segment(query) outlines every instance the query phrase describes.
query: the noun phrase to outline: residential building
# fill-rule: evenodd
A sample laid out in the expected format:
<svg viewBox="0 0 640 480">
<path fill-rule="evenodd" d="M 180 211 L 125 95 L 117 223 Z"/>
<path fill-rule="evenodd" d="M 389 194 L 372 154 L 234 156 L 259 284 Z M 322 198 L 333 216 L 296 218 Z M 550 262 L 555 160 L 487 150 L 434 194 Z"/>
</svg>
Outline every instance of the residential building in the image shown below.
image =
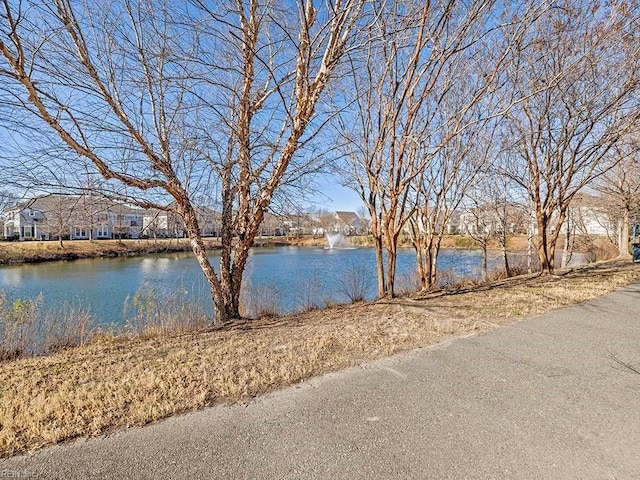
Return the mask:
<svg viewBox="0 0 640 480">
<path fill-rule="evenodd" d="M 5 209 L 3 213 L 4 220 L 3 231 L 3 235 L 5 239 L 31 240 L 38 239 L 49 239 L 49 233 L 43 221 L 45 218 L 43 212 L 30 202 L 24 202 L 19 204 Z"/>
<path fill-rule="evenodd" d="M 142 235 L 146 237 L 155 238 L 180 238 L 185 236 L 185 232 L 184 225 L 181 218 L 176 214 L 169 211 L 154 209 L 149 209 L 144 211 L 143 218 L 143 224 Z"/>
<path fill-rule="evenodd" d="M 221 214 L 205 206 L 197 206 L 196 209 L 199 227 L 200 227 L 200 232 L 203 237 L 216 237 L 220 236 Z"/>
<path fill-rule="evenodd" d="M 505 228 L 508 235 L 517 234 L 526 234 L 528 223 L 529 218 L 526 213 L 526 208 L 519 204 L 515 203 L 510 203 L 506 205 L 498 205 L 490 203 L 461 208 L 458 217 L 458 224 L 457 231 L 463 235 L 491 235 L 500 233 Z"/>
<path fill-rule="evenodd" d="M 142 227 L 142 211 L 131 207 L 88 195 L 44 195 L 5 209 L 4 213 L 5 223 L 3 229 L 4 237 L 9 239 L 28 240 L 39 240 L 68 239 L 74 240 L 87 239 L 138 238 Z"/>
<path fill-rule="evenodd" d="M 583 193 L 576 196 L 571 203 L 567 212 L 566 218 L 560 231 L 566 234 L 567 226 L 569 226 L 571 232 L 584 235 L 608 236 L 614 239 L 617 228 L 617 221 L 611 215 L 602 199 L 596 196 Z"/>
<path fill-rule="evenodd" d="M 314 222 L 308 213 L 298 212 L 294 213 L 285 214 L 278 216 L 280 224 L 280 226 L 286 234 L 293 235 L 308 235 L 313 233 L 314 226 Z"/>
<path fill-rule="evenodd" d="M 286 232 L 289 227 L 284 225 L 281 217 L 268 212 L 266 212 L 262 223 L 260 232 L 259 236 L 283 236 Z"/>
<path fill-rule="evenodd" d="M 363 223 L 360 218 L 355 212 L 345 211 L 336 211 L 334 214 L 335 223 L 332 231 L 336 233 L 340 232 L 346 236 L 357 235 L 363 233 Z"/>
<path fill-rule="evenodd" d="M 458 233 L 461 225 L 461 214 L 457 211 L 452 211 L 448 220 L 441 230 L 442 224 L 441 220 L 435 227 L 435 234 L 442 230 L 444 234 L 449 235 Z M 412 231 L 412 225 L 417 229 L 417 233 L 424 235 L 429 232 L 431 227 L 428 223 L 426 224 L 418 213 L 414 213 L 414 214 L 405 225 L 403 228 L 404 233 L 410 235 Z"/>
<path fill-rule="evenodd" d="M 96 216 L 97 224 L 95 227 L 95 238 L 138 238 L 142 235 L 144 213 L 141 209 L 135 208 L 122 204 L 106 204 L 103 208 L 99 210 Z"/>
</svg>

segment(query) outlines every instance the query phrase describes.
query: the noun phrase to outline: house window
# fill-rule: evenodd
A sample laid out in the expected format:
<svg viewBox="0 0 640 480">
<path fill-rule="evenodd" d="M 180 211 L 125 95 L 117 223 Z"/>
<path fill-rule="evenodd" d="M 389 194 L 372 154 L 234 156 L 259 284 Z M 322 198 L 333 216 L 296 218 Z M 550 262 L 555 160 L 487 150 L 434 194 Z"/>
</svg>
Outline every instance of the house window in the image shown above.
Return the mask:
<svg viewBox="0 0 640 480">
<path fill-rule="evenodd" d="M 29 238 L 33 237 L 33 227 L 31 226 L 23 226 L 22 229 L 22 234 L 23 238 Z"/>
<path fill-rule="evenodd" d="M 77 238 L 83 238 L 87 236 L 87 233 L 85 228 L 83 227 L 75 227 L 75 232 L 74 236 Z"/>
<path fill-rule="evenodd" d="M 97 227 L 97 232 L 96 232 L 98 237 L 108 237 L 109 235 L 109 229 L 107 225 L 101 225 Z"/>
</svg>

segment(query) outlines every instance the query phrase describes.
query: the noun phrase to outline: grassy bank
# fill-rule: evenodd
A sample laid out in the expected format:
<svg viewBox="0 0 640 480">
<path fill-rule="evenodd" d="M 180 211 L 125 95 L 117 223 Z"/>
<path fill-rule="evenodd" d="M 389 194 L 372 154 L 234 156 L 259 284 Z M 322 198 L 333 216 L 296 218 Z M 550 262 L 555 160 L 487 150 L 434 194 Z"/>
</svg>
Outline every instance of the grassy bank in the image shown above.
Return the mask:
<svg viewBox="0 0 640 480">
<path fill-rule="evenodd" d="M 595 263 L 550 277 L 519 277 L 472 289 L 434 293 L 389 301 L 338 307 L 278 319 L 250 321 L 220 330 L 171 335 L 150 333 L 126 337 L 101 336 L 85 346 L 61 351 L 45 357 L 0 362 L 0 455 L 5 456 L 80 436 L 95 435 L 134 425 L 143 425 L 171 415 L 221 403 L 233 403 L 298 382 L 308 377 L 340 369 L 401 351 L 429 345 L 472 331 L 482 331 L 563 306 L 579 303 L 640 279 L 640 268 L 628 262 Z"/>
<path fill-rule="evenodd" d="M 142 255 L 158 253 L 182 251 L 190 251 L 191 247 L 188 239 L 147 239 L 135 240 L 128 239 L 124 240 L 101 240 L 93 241 L 83 240 L 65 241 L 62 249 L 57 241 L 0 242 L 0 264 L 36 263 L 40 262 L 62 260 L 73 260 L 83 258 L 92 258 Z M 210 248 L 214 248 L 216 244 L 212 241 L 206 243 Z"/>
</svg>

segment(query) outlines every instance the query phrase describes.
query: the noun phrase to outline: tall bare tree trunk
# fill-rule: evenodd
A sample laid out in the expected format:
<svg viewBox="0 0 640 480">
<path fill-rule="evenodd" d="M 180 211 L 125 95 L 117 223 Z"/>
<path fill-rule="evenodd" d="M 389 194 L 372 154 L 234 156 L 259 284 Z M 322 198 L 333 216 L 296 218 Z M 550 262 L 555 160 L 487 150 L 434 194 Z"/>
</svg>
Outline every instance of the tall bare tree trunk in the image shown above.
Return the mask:
<svg viewBox="0 0 640 480">
<path fill-rule="evenodd" d="M 538 242 L 538 256 L 541 267 L 541 273 L 546 274 L 553 274 L 555 265 L 553 256 L 555 248 L 552 249 L 551 240 L 549 237 L 548 231 L 549 225 L 548 216 L 543 212 L 538 211 L 537 214 Z"/>
<path fill-rule="evenodd" d="M 426 284 L 426 274 L 424 264 L 424 254 L 423 249 L 419 246 L 414 246 L 416 250 L 416 274 L 422 288 Z"/>
<path fill-rule="evenodd" d="M 531 274 L 533 271 L 533 247 L 534 229 L 535 225 L 534 220 L 534 216 L 530 211 L 529 216 L 529 224 L 527 230 L 527 273 Z"/>
<path fill-rule="evenodd" d="M 511 271 L 508 257 L 507 246 L 507 236 L 504 230 L 500 236 L 501 252 L 506 277 L 511 277 Z"/>
<path fill-rule="evenodd" d="M 567 268 L 568 264 L 571 259 L 572 252 L 571 245 L 571 226 L 569 221 L 567 218 L 567 227 L 564 238 L 563 250 L 561 262 L 561 268 Z"/>
<path fill-rule="evenodd" d="M 374 244 L 376 259 L 377 282 L 378 288 L 378 297 L 384 297 L 386 291 L 385 272 L 384 268 L 383 247 L 382 237 L 378 236 L 374 236 Z"/>
<path fill-rule="evenodd" d="M 482 256 L 482 278 L 485 283 L 488 279 L 488 271 L 487 250 L 487 242 L 482 242 L 481 244 Z"/>
<path fill-rule="evenodd" d="M 203 240 L 200 231 L 195 210 L 189 202 L 179 205 L 181 216 L 184 222 L 184 227 L 188 234 L 193 252 L 201 268 L 209 287 L 210 293 L 214 303 L 214 310 L 215 312 L 214 323 L 219 324 L 226 323 L 229 319 L 238 317 L 229 306 L 226 297 L 219 280 L 209 260 Z"/>
<path fill-rule="evenodd" d="M 438 255 L 437 251 L 430 249 L 429 256 L 429 272 L 428 285 L 428 289 L 432 289 L 436 288 L 437 284 L 437 274 L 438 276 L 437 261 Z"/>
<path fill-rule="evenodd" d="M 411 234 L 411 242 L 415 252 L 416 258 L 416 275 L 421 288 L 424 288 L 426 284 L 426 275 L 424 263 L 425 257 L 422 239 L 423 235 L 420 231 L 419 227 L 413 221 L 409 222 Z"/>
<path fill-rule="evenodd" d="M 425 242 L 423 245 L 424 256 L 425 278 L 423 284 L 423 290 L 431 290 L 437 287 L 437 277 L 438 273 L 437 266 L 437 261 L 439 254 L 441 240 L 438 237 L 437 241 L 431 233 L 425 235 Z"/>
<path fill-rule="evenodd" d="M 628 208 L 624 208 L 622 214 L 621 224 L 619 229 L 620 233 L 619 244 L 619 258 L 627 259 L 631 257 L 629 250 L 629 242 L 630 234 L 629 236 L 630 213 Z"/>
<path fill-rule="evenodd" d="M 390 298 L 395 298 L 395 280 L 397 260 L 397 244 L 398 243 L 394 242 L 387 246 L 387 265 L 385 295 Z"/>
</svg>

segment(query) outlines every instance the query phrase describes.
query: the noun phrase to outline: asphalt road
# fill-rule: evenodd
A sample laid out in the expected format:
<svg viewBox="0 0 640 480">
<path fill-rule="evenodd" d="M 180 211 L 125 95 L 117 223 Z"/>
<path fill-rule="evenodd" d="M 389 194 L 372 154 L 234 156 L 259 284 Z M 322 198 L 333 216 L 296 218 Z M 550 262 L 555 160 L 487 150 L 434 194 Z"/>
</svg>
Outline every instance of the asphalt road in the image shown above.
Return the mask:
<svg viewBox="0 0 640 480">
<path fill-rule="evenodd" d="M 0 477 L 32 474 L 38 478 L 91 479 L 96 478 L 203 479 L 309 479 L 426 479 L 516 478 L 521 479 L 640 479 L 640 375 L 620 363 L 640 366 L 640 285 L 634 285 L 597 300 L 498 329 L 482 335 L 468 337 L 311 380 L 244 405 L 214 408 L 173 418 L 148 427 L 131 429 L 106 437 L 83 440 L 0 461 Z"/>
</svg>

